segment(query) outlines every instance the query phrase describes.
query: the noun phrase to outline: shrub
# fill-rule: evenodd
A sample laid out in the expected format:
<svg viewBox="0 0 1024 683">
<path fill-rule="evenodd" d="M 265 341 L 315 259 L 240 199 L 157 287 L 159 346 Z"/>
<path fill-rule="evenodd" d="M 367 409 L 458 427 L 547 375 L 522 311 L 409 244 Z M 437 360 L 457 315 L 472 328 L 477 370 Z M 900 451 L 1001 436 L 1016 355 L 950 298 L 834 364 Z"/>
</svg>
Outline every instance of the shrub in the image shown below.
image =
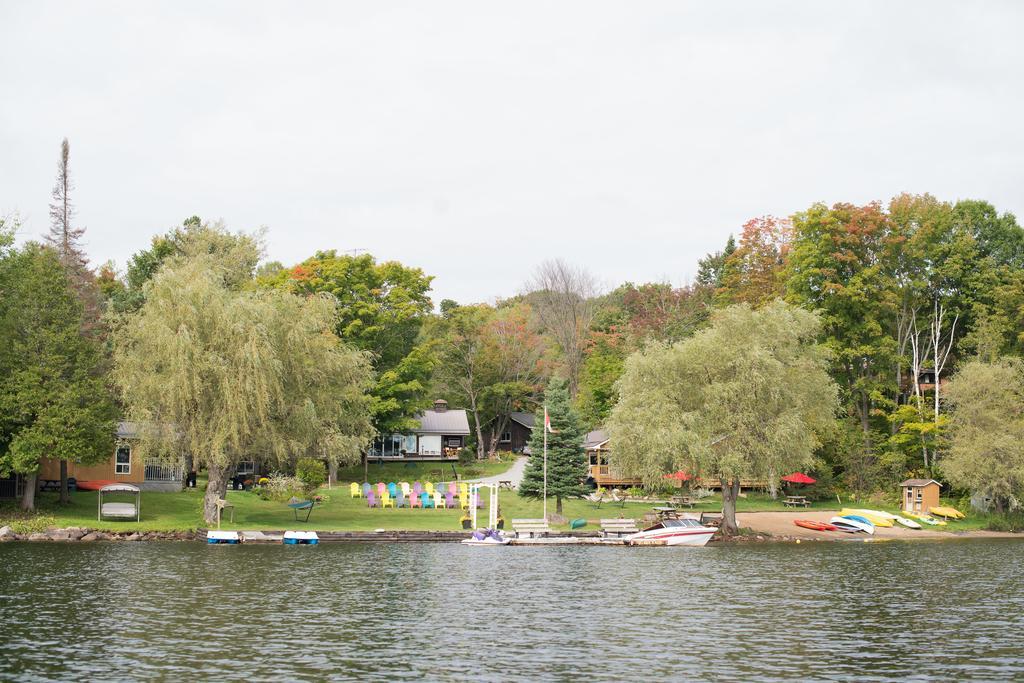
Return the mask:
<svg viewBox="0 0 1024 683">
<path fill-rule="evenodd" d="M 296 478 L 301 481 L 303 486 L 308 492 L 313 492 L 327 481 L 327 470 L 323 461 L 311 458 L 303 458 L 298 460 L 296 467 Z"/>
<path fill-rule="evenodd" d="M 1000 532 L 1019 532 L 1024 531 L 1024 514 L 1018 513 L 1012 513 L 1001 515 L 992 515 L 989 519 L 985 527 L 986 530 Z"/>
<path fill-rule="evenodd" d="M 460 465 L 466 465 L 475 461 L 476 457 L 476 453 L 474 449 L 468 446 L 460 449 L 458 456 L 458 461 Z"/>
<path fill-rule="evenodd" d="M 271 475 L 266 484 L 255 488 L 254 490 L 263 500 L 272 500 L 282 502 L 286 501 L 293 497 L 301 497 L 305 496 L 305 487 L 302 481 L 296 477 L 289 476 L 276 473 Z"/>
</svg>

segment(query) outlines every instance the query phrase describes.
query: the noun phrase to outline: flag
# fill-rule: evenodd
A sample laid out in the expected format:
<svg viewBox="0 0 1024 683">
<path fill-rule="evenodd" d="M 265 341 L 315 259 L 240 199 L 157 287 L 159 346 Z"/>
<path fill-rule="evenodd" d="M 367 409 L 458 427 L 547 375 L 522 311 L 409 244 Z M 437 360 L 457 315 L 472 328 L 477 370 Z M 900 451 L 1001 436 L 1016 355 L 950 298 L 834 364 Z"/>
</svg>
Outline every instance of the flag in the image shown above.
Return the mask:
<svg viewBox="0 0 1024 683">
<path fill-rule="evenodd" d="M 544 411 L 544 416 L 545 428 L 548 433 L 559 433 L 551 427 L 550 417 L 545 406 Z"/>
</svg>

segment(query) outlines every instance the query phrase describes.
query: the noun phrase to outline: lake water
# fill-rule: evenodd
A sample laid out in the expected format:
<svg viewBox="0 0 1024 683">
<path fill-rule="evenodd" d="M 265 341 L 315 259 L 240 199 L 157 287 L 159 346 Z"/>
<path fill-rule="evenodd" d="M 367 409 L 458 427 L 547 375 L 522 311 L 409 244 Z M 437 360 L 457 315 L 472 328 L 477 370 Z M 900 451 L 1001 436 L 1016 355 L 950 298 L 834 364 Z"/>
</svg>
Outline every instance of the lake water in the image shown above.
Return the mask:
<svg viewBox="0 0 1024 683">
<path fill-rule="evenodd" d="M 475 548 L 452 544 L 340 544 L 315 546 L 208 546 L 197 543 L 0 544 L 0 680 L 310 680 L 337 679 L 606 680 L 933 679 L 1024 680 L 1024 543 L 1012 539 L 941 542 L 740 544 L 702 548 L 503 547 Z"/>
</svg>

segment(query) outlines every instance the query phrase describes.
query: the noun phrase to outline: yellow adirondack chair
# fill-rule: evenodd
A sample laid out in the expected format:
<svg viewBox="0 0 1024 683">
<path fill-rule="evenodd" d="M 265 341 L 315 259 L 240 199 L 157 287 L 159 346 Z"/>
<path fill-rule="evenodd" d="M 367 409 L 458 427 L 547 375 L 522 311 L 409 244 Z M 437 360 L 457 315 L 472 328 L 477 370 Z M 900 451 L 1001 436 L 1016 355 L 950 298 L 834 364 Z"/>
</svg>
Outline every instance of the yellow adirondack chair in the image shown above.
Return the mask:
<svg viewBox="0 0 1024 683">
<path fill-rule="evenodd" d="M 424 490 L 434 497 L 435 489 L 434 484 L 431 482 L 424 482 Z"/>
<path fill-rule="evenodd" d="M 395 499 L 393 498 L 385 491 L 381 498 L 381 507 L 383 508 L 390 507 L 395 508 Z"/>
<path fill-rule="evenodd" d="M 460 492 L 459 500 L 461 509 L 468 509 L 469 505 L 469 498 L 468 494 L 463 496 Z"/>
<path fill-rule="evenodd" d="M 362 493 L 361 486 L 355 482 L 350 483 L 350 489 L 351 497 L 354 498 L 361 497 Z"/>
<path fill-rule="evenodd" d="M 459 484 L 459 492 L 460 498 L 465 497 L 463 496 L 468 496 L 469 491 L 469 487 L 467 483 L 464 482 Z"/>
</svg>

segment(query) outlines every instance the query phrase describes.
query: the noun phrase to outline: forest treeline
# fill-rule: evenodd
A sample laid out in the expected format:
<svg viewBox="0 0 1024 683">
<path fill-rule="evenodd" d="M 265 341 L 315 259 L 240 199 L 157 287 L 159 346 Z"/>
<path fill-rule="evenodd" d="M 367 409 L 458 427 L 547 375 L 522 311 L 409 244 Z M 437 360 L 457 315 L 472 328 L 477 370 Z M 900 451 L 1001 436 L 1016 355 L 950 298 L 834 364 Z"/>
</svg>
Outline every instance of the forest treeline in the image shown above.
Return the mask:
<svg viewBox="0 0 1024 683">
<path fill-rule="evenodd" d="M 154 237 L 120 269 L 110 261 L 93 269 L 82 249 L 83 230 L 75 222 L 66 140 L 51 204 L 51 230 L 44 241 L 15 246 L 16 215 L 0 223 L 0 459 L 0 470 L 32 475 L 42 456 L 89 463 L 110 456 L 116 419 L 127 417 L 157 425 L 148 440 L 152 454 L 166 456 L 172 440 L 191 453 L 210 452 L 203 464 L 229 467 L 246 449 L 273 452 L 283 459 L 310 452 L 338 461 L 355 459 L 374 436 L 411 428 L 414 415 L 438 396 L 469 411 L 475 455 L 493 454 L 511 411 L 535 411 L 550 378 L 562 378 L 583 430 L 603 427 L 614 410 L 629 357 L 654 347 L 670 348 L 709 328 L 719 313 L 738 305 L 755 312 L 782 302 L 813 314 L 817 321 L 800 323 L 814 331 L 840 406 L 814 444 L 814 471 L 822 481 L 859 492 L 883 489 L 908 476 L 942 477 L 960 470 L 952 411 L 970 392 L 965 389 L 947 401 L 947 383 L 968 365 L 987 396 L 1001 394 L 1014 426 L 1021 418 L 1012 408 L 1024 345 L 1024 233 L 1013 215 L 980 200 L 945 201 L 928 195 L 899 195 L 887 203 L 813 205 L 788 217 L 763 216 L 749 220 L 720 249 L 699 259 L 695 280 L 680 287 L 666 282 L 629 283 L 601 292 L 595 274 L 559 260 L 539 264 L 516 295 L 490 304 L 430 299 L 432 276 L 411 265 L 325 249 L 292 266 L 267 259 L 261 232 L 234 231 L 194 216 Z M 1017 478 L 1004 485 L 1003 500 L 1015 500 L 1024 484 L 1024 464 L 1000 451 Z M 178 431 L 154 433 L 172 422 Z"/>
</svg>

